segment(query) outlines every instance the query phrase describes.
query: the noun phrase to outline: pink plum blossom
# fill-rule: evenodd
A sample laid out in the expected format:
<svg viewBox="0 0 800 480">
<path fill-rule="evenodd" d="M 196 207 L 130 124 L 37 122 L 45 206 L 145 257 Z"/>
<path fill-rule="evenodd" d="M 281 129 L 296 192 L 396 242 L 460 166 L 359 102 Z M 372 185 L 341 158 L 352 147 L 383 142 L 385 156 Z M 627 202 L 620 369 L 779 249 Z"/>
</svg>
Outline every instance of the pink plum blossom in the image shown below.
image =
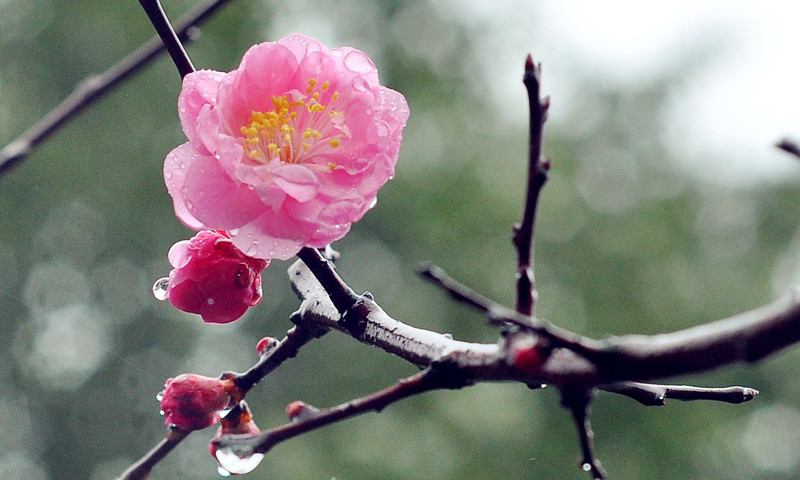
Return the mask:
<svg viewBox="0 0 800 480">
<path fill-rule="evenodd" d="M 220 419 L 219 414 L 240 396 L 239 392 L 231 378 L 212 378 L 194 374 L 181 374 L 166 381 L 164 390 L 159 394 L 161 409 L 165 416 L 167 425 L 174 425 L 182 429 L 190 431 L 202 429 L 217 423 Z"/>
<path fill-rule="evenodd" d="M 409 110 L 404 95 L 380 85 L 376 67 L 365 53 L 350 47 L 330 49 L 310 38 L 295 33 L 280 40 L 255 45 L 246 52 L 238 68 L 228 73 L 203 69 L 185 76 L 178 103 L 180 120 L 189 142 L 175 148 L 165 159 L 164 176 L 178 218 L 191 229 L 225 229 L 239 249 L 251 257 L 288 259 L 304 247 L 322 247 L 340 238 L 375 204 L 377 192 L 393 175 Z"/>
<path fill-rule="evenodd" d="M 200 231 L 194 238 L 176 243 L 169 251 L 168 257 L 173 269 L 169 275 L 164 296 L 178 309 L 192 313 L 200 314 L 206 323 L 229 323 L 241 317 L 249 307 L 257 305 L 262 299 L 261 273 L 268 265 L 269 261 L 244 255 L 233 243 L 228 234 L 223 231 Z"/>
</svg>

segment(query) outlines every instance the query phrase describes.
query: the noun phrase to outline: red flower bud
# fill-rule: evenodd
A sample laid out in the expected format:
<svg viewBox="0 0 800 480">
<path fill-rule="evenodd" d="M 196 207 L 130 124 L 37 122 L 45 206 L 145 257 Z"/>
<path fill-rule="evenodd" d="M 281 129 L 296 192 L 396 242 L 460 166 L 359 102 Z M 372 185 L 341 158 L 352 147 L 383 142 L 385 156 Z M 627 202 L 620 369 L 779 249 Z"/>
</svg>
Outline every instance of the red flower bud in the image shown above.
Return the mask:
<svg viewBox="0 0 800 480">
<path fill-rule="evenodd" d="M 228 407 L 232 399 L 239 396 L 236 386 L 230 378 L 221 379 L 192 374 L 183 374 L 176 377 L 168 379 L 165 384 L 165 390 L 159 394 L 161 409 L 166 418 L 165 423 L 189 431 L 203 429 L 219 421 L 219 412 Z"/>
<path fill-rule="evenodd" d="M 154 289 L 157 298 L 168 299 L 177 308 L 187 312 L 200 314 L 205 322 L 214 323 L 229 323 L 241 317 L 249 307 L 257 305 L 262 299 L 261 272 L 269 265 L 269 260 L 260 259 L 247 256 L 234 246 L 227 232 L 223 231 L 208 230 L 200 232 L 190 240 L 178 242 L 170 249 L 168 257 L 174 268 L 165 283 L 163 279 L 156 282 Z"/>
</svg>

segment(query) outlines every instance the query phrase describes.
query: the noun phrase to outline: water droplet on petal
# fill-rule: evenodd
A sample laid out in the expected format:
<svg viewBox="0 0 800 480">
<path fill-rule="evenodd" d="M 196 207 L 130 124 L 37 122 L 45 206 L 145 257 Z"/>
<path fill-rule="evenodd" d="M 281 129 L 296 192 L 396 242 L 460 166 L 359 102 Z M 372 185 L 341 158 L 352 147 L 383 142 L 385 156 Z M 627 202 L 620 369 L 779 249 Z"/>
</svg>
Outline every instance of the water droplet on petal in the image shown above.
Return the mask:
<svg viewBox="0 0 800 480">
<path fill-rule="evenodd" d="M 367 81 L 363 78 L 359 77 L 356 77 L 352 82 L 352 86 L 354 90 L 361 92 L 365 92 L 369 91 L 369 85 Z"/>
<path fill-rule="evenodd" d="M 245 445 L 234 445 L 218 449 L 215 454 L 220 467 L 231 474 L 244 474 L 252 472 L 260 463 L 264 457 L 264 454 L 258 453 L 253 453 L 253 448 Z"/>
<path fill-rule="evenodd" d="M 156 280 L 152 288 L 152 292 L 154 296 L 157 300 L 163 301 L 168 298 L 168 293 L 169 277 L 163 277 Z"/>
<path fill-rule="evenodd" d="M 367 55 L 360 51 L 356 50 L 350 50 L 343 60 L 344 66 L 350 71 L 356 73 L 365 74 L 373 72 L 375 69 L 374 65 Z"/>
<path fill-rule="evenodd" d="M 230 229 L 227 231 L 230 236 L 234 236 L 239 234 L 240 230 L 241 229 L 235 228 L 231 229 Z"/>
<path fill-rule="evenodd" d="M 156 396 L 156 400 L 160 402 L 163 400 L 164 396 L 163 397 L 163 392 L 159 392 Z"/>
<path fill-rule="evenodd" d="M 258 251 L 258 245 L 256 241 L 254 241 L 251 244 L 244 253 L 249 256 L 255 256 Z"/>
<path fill-rule="evenodd" d="M 213 306 L 215 304 L 215 300 L 212 298 L 208 298 L 207 301 L 206 301 L 209 306 Z"/>
</svg>

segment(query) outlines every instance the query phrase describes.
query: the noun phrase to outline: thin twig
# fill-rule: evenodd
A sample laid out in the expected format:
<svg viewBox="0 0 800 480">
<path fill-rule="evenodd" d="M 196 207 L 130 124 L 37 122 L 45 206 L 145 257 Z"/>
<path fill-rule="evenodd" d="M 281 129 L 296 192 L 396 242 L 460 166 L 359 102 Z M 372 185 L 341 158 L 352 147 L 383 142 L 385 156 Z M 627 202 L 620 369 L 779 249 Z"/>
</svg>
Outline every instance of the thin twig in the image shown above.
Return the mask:
<svg viewBox="0 0 800 480">
<path fill-rule="evenodd" d="M 195 71 L 194 67 L 173 27 L 169 21 L 163 9 L 159 0 L 141 0 L 139 2 L 165 46 L 179 72 L 181 78 Z"/>
<path fill-rule="evenodd" d="M 521 224 L 515 225 L 512 240 L 518 252 L 516 311 L 527 316 L 533 315 L 536 298 L 533 256 L 536 213 L 540 192 L 546 181 L 549 163 L 542 160 L 543 127 L 546 120 L 550 100 L 540 98 L 541 64 L 535 65 L 530 54 L 526 60 L 523 81 L 528 94 L 529 104 L 529 153 L 527 190 Z"/>
<path fill-rule="evenodd" d="M 151 471 L 154 466 L 171 452 L 178 444 L 188 436 L 191 432 L 174 427 L 170 427 L 168 431 L 166 437 L 157 445 L 140 459 L 118 476 L 116 480 L 147 480 Z"/>
<path fill-rule="evenodd" d="M 736 404 L 747 402 L 752 400 L 759 394 L 758 390 L 748 387 L 734 386 L 721 388 L 688 386 L 684 385 L 664 385 L 633 382 L 623 382 L 600 387 L 601 390 L 627 396 L 646 406 L 666 406 L 666 400 L 671 399 L 683 401 L 705 400 Z"/>
<path fill-rule="evenodd" d="M 446 368 L 442 371 L 437 365 L 399 381 L 394 385 L 369 395 L 332 407 L 321 409 L 309 407 L 305 414 L 294 418 L 292 422 L 267 430 L 256 436 L 244 436 L 240 435 L 224 436 L 214 442 L 217 450 L 236 446 L 255 453 L 265 453 L 278 443 L 310 431 L 371 411 L 379 412 L 387 406 L 408 397 L 436 389 L 449 389 L 460 388 L 468 384 L 461 381 Z"/>
<path fill-rule="evenodd" d="M 786 138 L 777 143 L 776 147 L 800 159 L 800 146 L 796 142 L 792 141 Z"/>
<path fill-rule="evenodd" d="M 78 84 L 71 94 L 32 126 L 15 139 L 8 143 L 0 152 L 0 177 L 27 157 L 38 144 L 57 131 L 79 113 L 121 83 L 140 71 L 166 49 L 159 37 L 154 37 L 141 47 L 101 74 L 88 77 Z M 216 11 L 231 0 L 211 0 L 195 7 L 175 23 L 175 30 L 183 41 L 191 41 L 196 35 L 194 28 L 213 15 Z"/>
<path fill-rule="evenodd" d="M 603 346 L 602 342 L 578 335 L 531 316 L 525 315 L 510 309 L 481 295 L 449 276 L 441 267 L 428 263 L 418 265 L 416 270 L 421 276 L 442 288 L 454 298 L 484 312 L 491 323 L 499 325 L 506 324 L 512 324 L 537 334 L 551 341 L 554 347 L 567 348 L 581 355 L 592 355 Z"/>
<path fill-rule="evenodd" d="M 321 329 L 317 326 L 314 330 L 300 326 L 296 326 L 287 332 L 287 336 L 265 355 L 252 367 L 247 371 L 241 374 L 233 374 L 234 382 L 242 394 L 246 394 L 249 390 L 270 373 L 288 359 L 294 357 L 302 346 L 325 333 L 328 329 Z"/>
<path fill-rule="evenodd" d="M 589 472 L 594 480 L 601 480 L 605 478 L 605 473 L 594 453 L 593 444 L 593 433 L 590 421 L 590 407 L 593 395 L 592 390 L 586 390 L 564 389 L 562 392 L 562 404 L 571 411 L 577 428 L 582 455 L 580 466 L 584 471 Z"/>
</svg>

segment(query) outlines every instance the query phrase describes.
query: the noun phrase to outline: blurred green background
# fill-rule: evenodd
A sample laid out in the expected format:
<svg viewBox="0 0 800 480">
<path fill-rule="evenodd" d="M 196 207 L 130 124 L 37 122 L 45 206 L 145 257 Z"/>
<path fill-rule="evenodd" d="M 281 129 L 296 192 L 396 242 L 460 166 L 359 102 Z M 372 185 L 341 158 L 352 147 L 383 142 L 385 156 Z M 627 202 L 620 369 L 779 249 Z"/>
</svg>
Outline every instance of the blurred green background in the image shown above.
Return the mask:
<svg viewBox="0 0 800 480">
<path fill-rule="evenodd" d="M 413 274 L 415 263 L 430 259 L 476 290 L 512 305 L 514 261 L 509 229 L 521 214 L 527 137 L 522 67 L 528 51 L 544 63 L 544 92 L 553 94 L 552 120 L 547 127 L 545 152 L 554 162 L 541 205 L 536 255 L 541 317 L 589 336 L 670 331 L 719 318 L 772 301 L 800 279 L 800 171 L 746 182 L 715 182 L 712 175 L 695 175 L 685 165 L 720 162 L 720 158 L 679 158 L 664 135 L 666 114 L 694 72 L 700 71 L 718 49 L 701 41 L 683 46 L 683 61 L 631 83 L 609 82 L 542 35 L 525 37 L 548 21 L 533 2 L 462 3 L 413 1 L 268 2 L 236 0 L 209 21 L 188 51 L 197 67 L 231 70 L 249 45 L 300 30 L 332 46 L 353 45 L 367 52 L 379 67 L 383 83 L 406 94 L 411 110 L 396 178 L 381 191 L 378 206 L 339 243 L 341 275 L 357 290 L 369 290 L 390 314 L 412 325 L 452 333 L 461 340 L 495 342 L 498 332 Z M 170 271 L 165 252 L 175 242 L 191 235 L 175 218 L 160 174 L 163 158 L 184 140 L 175 110 L 180 81 L 169 59 L 162 58 L 93 106 L 0 179 L 0 449 L 0 479 L 111 479 L 162 438 L 165 430 L 155 397 L 167 378 L 187 371 L 215 376 L 225 370 L 246 370 L 256 359 L 255 344 L 263 335 L 282 337 L 297 304 L 284 274 L 289 262 L 276 262 L 264 273 L 265 302 L 233 325 L 207 325 L 152 298 L 151 283 Z M 576 467 L 578 447 L 573 426 L 554 389 L 533 392 L 517 384 L 495 384 L 424 395 L 276 446 L 249 479 L 585 479 Z M 713 386 L 740 384 L 760 389 L 758 400 L 746 405 L 671 402 L 664 408 L 645 408 L 625 398 L 599 393 L 593 414 L 598 455 L 614 479 L 671 478 L 735 478 L 794 479 L 800 475 L 800 384 L 796 377 L 800 351 L 788 351 L 755 366 L 741 366 L 673 381 Z M 6 144 L 64 98 L 88 74 L 101 72 L 154 34 L 137 2 L 0 0 L 0 143 Z M 261 428 L 285 423 L 284 405 L 295 399 L 326 407 L 389 385 L 414 368 L 334 332 L 304 350 L 247 397 Z M 214 428 L 194 434 L 153 471 L 152 480 L 217 478 L 216 464 L 206 450 Z M 166 1 L 166 9 L 175 20 L 194 2 Z M 774 140 L 800 130 L 796 123 L 774 132 Z M 762 155 L 779 155 L 765 142 Z"/>
</svg>

